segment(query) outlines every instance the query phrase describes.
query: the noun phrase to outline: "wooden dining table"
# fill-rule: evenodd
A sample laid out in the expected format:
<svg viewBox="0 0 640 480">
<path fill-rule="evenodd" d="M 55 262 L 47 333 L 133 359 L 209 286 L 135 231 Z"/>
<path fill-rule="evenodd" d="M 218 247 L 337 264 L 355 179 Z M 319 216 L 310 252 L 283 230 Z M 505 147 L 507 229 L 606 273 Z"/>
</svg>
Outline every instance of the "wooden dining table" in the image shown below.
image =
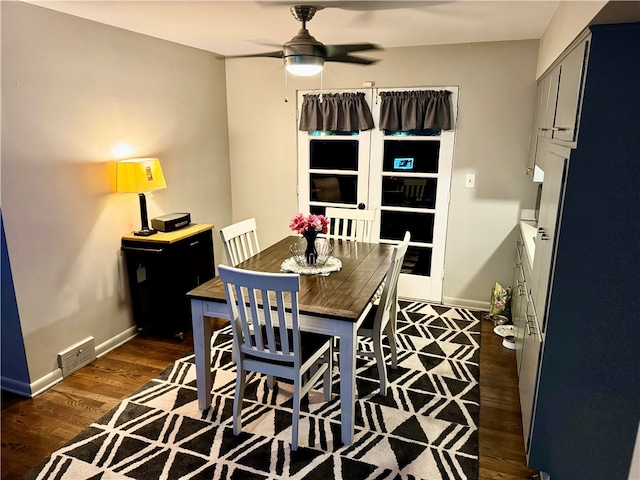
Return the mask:
<svg viewBox="0 0 640 480">
<path fill-rule="evenodd" d="M 341 270 L 325 275 L 300 275 L 299 308 L 301 330 L 339 337 L 340 343 L 339 368 L 340 372 L 341 426 L 342 444 L 349 445 L 353 442 L 354 432 L 356 388 L 356 355 L 357 331 L 366 314 L 370 310 L 376 293 L 387 274 L 393 249 L 393 245 L 334 240 L 332 255 L 342 262 Z M 191 305 L 198 403 L 200 409 L 205 410 L 210 407 L 212 398 L 211 351 L 211 325 L 209 317 L 230 319 L 222 282 L 218 276 L 187 292 Z M 289 236 L 236 266 L 239 268 L 264 272 L 281 272 L 282 262 L 291 256 L 289 246 L 300 240 L 298 236 Z"/>
</svg>

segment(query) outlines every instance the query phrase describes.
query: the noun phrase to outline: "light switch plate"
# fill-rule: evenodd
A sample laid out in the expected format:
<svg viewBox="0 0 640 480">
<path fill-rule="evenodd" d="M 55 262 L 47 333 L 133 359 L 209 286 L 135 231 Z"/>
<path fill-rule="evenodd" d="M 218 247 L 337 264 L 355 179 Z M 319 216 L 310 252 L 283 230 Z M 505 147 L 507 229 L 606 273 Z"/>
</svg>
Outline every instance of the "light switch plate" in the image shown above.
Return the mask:
<svg viewBox="0 0 640 480">
<path fill-rule="evenodd" d="M 465 187 L 468 188 L 475 188 L 476 182 L 476 175 L 474 174 L 466 174 L 465 181 Z"/>
</svg>

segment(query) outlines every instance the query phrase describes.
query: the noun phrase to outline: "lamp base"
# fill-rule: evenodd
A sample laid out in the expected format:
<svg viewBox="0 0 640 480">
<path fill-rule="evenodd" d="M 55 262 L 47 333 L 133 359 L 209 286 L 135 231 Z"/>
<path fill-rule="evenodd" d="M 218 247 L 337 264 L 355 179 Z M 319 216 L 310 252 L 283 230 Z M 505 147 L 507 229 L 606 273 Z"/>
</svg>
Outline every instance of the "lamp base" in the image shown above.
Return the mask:
<svg viewBox="0 0 640 480">
<path fill-rule="evenodd" d="M 134 231 L 133 234 L 135 236 L 149 236 L 153 235 L 157 233 L 157 230 L 151 229 L 143 229 L 139 231 Z"/>
</svg>

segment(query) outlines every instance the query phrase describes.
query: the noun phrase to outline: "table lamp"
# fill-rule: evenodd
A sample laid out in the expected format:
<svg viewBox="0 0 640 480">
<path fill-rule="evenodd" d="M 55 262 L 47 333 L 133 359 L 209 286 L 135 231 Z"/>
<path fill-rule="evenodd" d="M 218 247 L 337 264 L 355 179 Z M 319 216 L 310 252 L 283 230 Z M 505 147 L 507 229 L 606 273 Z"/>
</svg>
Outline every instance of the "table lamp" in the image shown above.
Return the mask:
<svg viewBox="0 0 640 480">
<path fill-rule="evenodd" d="M 125 193 L 139 193 L 141 221 L 142 227 L 140 231 L 132 232 L 137 236 L 147 236 L 155 234 L 157 230 L 149 229 L 145 192 L 166 188 L 166 184 L 159 160 L 156 158 L 139 158 L 137 159 L 122 160 L 117 163 L 117 191 Z"/>
</svg>

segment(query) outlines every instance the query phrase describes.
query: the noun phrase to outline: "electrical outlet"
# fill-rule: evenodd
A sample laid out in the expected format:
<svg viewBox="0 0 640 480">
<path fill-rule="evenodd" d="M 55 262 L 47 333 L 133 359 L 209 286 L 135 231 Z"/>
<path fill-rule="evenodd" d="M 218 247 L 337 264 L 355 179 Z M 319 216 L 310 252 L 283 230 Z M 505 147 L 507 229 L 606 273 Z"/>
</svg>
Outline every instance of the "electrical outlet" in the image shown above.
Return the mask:
<svg viewBox="0 0 640 480">
<path fill-rule="evenodd" d="M 468 188 L 475 188 L 476 182 L 476 175 L 474 174 L 466 174 L 465 181 L 465 187 Z"/>
</svg>

